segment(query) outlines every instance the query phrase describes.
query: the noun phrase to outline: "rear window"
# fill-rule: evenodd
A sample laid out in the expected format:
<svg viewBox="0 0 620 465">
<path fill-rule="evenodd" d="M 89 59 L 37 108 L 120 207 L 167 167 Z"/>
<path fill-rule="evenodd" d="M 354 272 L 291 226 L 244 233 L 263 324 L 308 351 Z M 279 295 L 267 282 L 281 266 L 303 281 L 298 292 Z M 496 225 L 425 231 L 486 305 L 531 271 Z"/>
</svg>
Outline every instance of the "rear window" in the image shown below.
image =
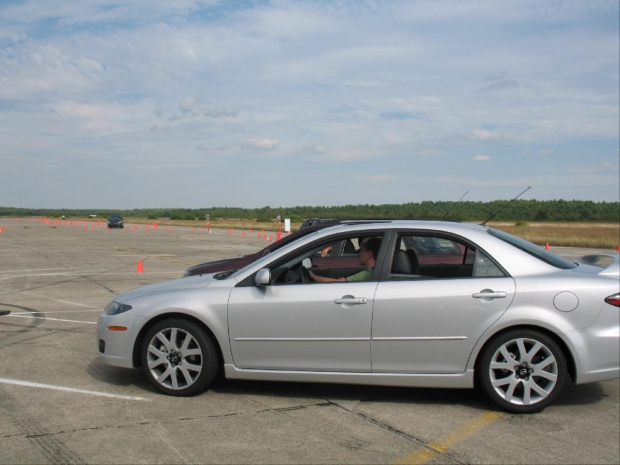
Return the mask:
<svg viewBox="0 0 620 465">
<path fill-rule="evenodd" d="M 526 240 L 502 231 L 489 228 L 488 233 L 539 259 L 544 262 L 561 269 L 568 269 L 577 268 L 576 264 L 557 255 L 545 249 Z"/>
</svg>

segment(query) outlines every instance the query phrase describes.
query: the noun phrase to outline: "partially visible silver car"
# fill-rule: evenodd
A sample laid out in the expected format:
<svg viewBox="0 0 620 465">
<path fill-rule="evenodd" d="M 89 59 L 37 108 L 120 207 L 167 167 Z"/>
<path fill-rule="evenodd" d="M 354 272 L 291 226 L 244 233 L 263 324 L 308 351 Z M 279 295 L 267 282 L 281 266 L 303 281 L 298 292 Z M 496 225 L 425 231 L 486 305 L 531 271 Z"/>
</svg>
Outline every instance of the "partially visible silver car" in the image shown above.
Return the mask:
<svg viewBox="0 0 620 465">
<path fill-rule="evenodd" d="M 617 378 L 620 374 L 620 300 L 618 255 L 607 268 L 570 262 L 529 242 L 485 226 L 452 222 L 396 220 L 333 225 L 305 236 L 235 272 L 197 276 L 147 286 L 119 295 L 106 307 L 98 322 L 97 339 L 100 357 L 110 365 L 143 369 L 150 382 L 163 393 L 181 396 L 194 395 L 207 389 L 222 367 L 227 378 L 259 380 L 327 382 L 420 387 L 457 388 L 479 387 L 504 410 L 523 413 L 540 411 L 556 399 L 569 378 L 578 384 Z M 349 268 L 318 268 L 313 262 L 327 246 L 346 239 L 358 245 L 368 236 L 382 239 L 370 281 L 324 283 L 310 282 L 306 267 L 319 276 L 342 277 L 359 270 Z"/>
</svg>

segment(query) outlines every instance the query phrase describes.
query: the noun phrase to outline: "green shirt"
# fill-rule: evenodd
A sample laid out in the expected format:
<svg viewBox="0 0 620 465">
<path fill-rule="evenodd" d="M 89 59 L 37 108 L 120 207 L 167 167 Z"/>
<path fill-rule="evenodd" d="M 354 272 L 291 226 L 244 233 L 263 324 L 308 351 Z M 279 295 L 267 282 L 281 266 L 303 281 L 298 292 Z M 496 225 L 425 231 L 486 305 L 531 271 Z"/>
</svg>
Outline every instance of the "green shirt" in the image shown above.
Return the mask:
<svg viewBox="0 0 620 465">
<path fill-rule="evenodd" d="M 372 268 L 368 269 L 365 269 L 357 273 L 346 278 L 346 281 L 349 282 L 365 281 L 370 280 L 373 270 Z"/>
</svg>

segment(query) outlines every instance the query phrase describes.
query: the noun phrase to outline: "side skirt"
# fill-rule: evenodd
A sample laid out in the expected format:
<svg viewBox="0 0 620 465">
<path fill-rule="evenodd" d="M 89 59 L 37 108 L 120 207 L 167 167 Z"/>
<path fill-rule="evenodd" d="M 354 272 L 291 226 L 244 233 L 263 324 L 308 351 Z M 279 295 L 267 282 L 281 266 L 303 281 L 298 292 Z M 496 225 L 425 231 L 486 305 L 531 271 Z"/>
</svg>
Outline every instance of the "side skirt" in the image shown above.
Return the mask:
<svg viewBox="0 0 620 465">
<path fill-rule="evenodd" d="M 241 369 L 231 364 L 224 365 L 226 379 L 241 379 L 263 381 L 303 382 L 353 384 L 403 387 L 440 388 L 474 388 L 474 370 L 468 370 L 462 373 L 450 374 L 420 374 L 398 373 L 358 373 L 293 371 L 271 370 Z"/>
</svg>

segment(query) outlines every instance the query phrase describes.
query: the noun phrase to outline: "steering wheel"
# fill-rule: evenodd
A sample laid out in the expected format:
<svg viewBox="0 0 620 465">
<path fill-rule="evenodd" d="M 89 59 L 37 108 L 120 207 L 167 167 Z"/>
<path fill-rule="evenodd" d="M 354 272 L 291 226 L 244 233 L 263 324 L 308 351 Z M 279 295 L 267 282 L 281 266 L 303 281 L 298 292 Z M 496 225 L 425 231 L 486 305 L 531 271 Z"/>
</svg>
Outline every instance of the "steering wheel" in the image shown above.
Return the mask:
<svg viewBox="0 0 620 465">
<path fill-rule="evenodd" d="M 300 266 L 298 270 L 301 280 L 302 283 L 306 284 L 312 281 L 311 280 L 308 270 L 302 265 L 303 266 Z"/>
</svg>

